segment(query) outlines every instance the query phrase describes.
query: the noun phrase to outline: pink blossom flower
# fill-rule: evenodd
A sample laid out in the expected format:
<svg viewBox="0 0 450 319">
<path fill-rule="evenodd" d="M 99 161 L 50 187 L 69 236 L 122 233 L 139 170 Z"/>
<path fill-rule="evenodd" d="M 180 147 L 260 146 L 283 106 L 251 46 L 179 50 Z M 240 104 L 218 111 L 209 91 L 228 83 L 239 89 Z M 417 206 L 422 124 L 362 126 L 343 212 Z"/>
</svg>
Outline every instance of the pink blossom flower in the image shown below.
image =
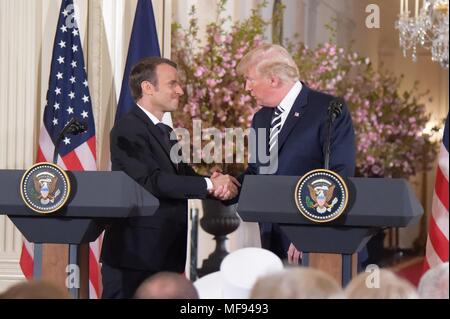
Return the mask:
<svg viewBox="0 0 450 319">
<path fill-rule="evenodd" d="M 217 81 L 214 79 L 209 79 L 206 81 L 208 86 L 212 88 L 216 86 L 217 85 Z"/>
<path fill-rule="evenodd" d="M 203 67 L 201 65 L 198 69 L 197 67 L 196 73 L 195 71 L 194 76 L 199 77 L 201 77 L 204 73 L 207 70 Z"/>
</svg>

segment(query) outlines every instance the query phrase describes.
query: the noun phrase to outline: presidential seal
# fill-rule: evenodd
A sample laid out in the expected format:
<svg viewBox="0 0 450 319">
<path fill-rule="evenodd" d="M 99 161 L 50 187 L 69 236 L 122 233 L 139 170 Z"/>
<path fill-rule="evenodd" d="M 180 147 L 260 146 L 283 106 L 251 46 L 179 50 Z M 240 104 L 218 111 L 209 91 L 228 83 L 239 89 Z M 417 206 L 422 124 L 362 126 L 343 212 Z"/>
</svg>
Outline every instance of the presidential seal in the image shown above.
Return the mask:
<svg viewBox="0 0 450 319">
<path fill-rule="evenodd" d="M 295 191 L 295 202 L 300 212 L 309 220 L 320 223 L 325 223 L 333 220 L 339 217 L 344 211 L 347 205 L 348 199 L 348 189 L 343 179 L 336 173 L 332 171 L 324 169 L 319 169 L 308 172 L 297 183 Z"/>
<path fill-rule="evenodd" d="M 46 214 L 54 212 L 58 210 L 64 206 L 68 199 L 70 194 L 70 181 L 65 171 L 56 165 L 49 163 L 38 163 L 26 171 L 23 176 L 21 181 L 20 188 L 21 195 L 24 202 L 30 209 L 41 214 Z"/>
</svg>

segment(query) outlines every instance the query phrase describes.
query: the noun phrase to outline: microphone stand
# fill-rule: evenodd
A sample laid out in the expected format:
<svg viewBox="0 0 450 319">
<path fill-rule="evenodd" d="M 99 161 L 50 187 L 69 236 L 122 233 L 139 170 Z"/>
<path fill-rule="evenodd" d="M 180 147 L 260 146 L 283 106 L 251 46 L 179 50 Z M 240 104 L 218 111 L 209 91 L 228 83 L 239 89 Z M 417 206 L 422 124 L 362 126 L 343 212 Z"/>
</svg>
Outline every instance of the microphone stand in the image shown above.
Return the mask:
<svg viewBox="0 0 450 319">
<path fill-rule="evenodd" d="M 71 119 L 63 129 L 59 135 L 56 141 L 55 146 L 53 157 L 53 162 L 56 166 L 57 164 L 60 144 L 66 134 L 77 135 L 85 132 L 87 128 L 87 124 L 83 122 L 78 121 L 72 117 Z M 78 265 L 78 244 L 69 244 L 69 256 L 68 265 Z M 69 287 L 69 291 L 73 298 L 78 299 L 79 295 L 80 280 L 79 277 L 73 286 Z"/>
<path fill-rule="evenodd" d="M 330 153 L 331 135 L 332 128 L 332 124 L 334 120 L 330 117 L 329 116 L 327 123 L 327 133 L 326 140 L 324 148 L 324 152 L 325 156 L 324 161 L 324 168 L 327 170 L 329 170 Z"/>
<path fill-rule="evenodd" d="M 327 124 L 327 133 L 325 142 L 324 147 L 324 168 L 328 170 L 329 170 L 330 154 L 331 153 L 330 149 L 332 130 L 332 125 L 336 118 L 340 115 L 342 111 L 343 103 L 340 99 L 336 99 L 331 101 L 329 106 L 328 109 L 328 115 L 329 113 Z"/>
</svg>

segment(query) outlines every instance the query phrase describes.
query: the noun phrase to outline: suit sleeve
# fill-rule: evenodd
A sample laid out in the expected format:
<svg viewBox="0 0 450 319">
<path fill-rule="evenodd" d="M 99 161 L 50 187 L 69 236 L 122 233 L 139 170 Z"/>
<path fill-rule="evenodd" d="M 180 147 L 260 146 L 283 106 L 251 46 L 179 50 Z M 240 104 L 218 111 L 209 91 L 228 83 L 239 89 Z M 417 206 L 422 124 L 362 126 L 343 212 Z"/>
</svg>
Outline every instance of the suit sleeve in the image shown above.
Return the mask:
<svg viewBox="0 0 450 319">
<path fill-rule="evenodd" d="M 203 177 L 197 176 L 184 176 L 166 172 L 161 170 L 155 156 L 151 151 L 151 146 L 148 140 L 148 133 L 143 133 L 139 130 L 139 126 L 132 126 L 119 126 L 113 129 L 110 136 L 111 144 L 111 158 L 113 170 L 122 170 L 155 196 L 159 198 L 178 199 L 200 198 L 201 199 L 206 198 L 207 194 L 207 184 Z"/>
<path fill-rule="evenodd" d="M 342 176 L 350 177 L 355 175 L 355 160 L 356 156 L 355 143 L 355 135 L 351 116 L 347 106 L 344 105 L 341 115 L 337 118 L 333 124 L 333 131 L 330 148 L 331 152 L 330 157 L 330 169 L 338 173 Z M 326 133 L 326 128 L 322 131 Z M 323 133 L 322 136 L 326 136 Z"/>
<path fill-rule="evenodd" d="M 256 142 L 256 145 L 249 145 L 250 158 L 246 170 L 236 178 L 242 186 L 246 177 L 244 176 L 251 175 L 258 175 L 258 163 L 257 159 L 258 149 L 258 143 L 255 141 L 258 141 L 258 136 L 256 135 L 253 142 Z M 225 201 L 221 202 L 227 206 L 235 204 L 239 201 L 240 194 L 243 187 L 239 187 L 237 196 L 235 198 Z M 256 128 L 255 120 L 257 116 L 256 113 L 251 126 L 253 133 L 257 134 L 258 130 Z M 250 138 L 249 141 L 253 141 Z M 253 150 L 254 154 L 251 153 Z"/>
</svg>

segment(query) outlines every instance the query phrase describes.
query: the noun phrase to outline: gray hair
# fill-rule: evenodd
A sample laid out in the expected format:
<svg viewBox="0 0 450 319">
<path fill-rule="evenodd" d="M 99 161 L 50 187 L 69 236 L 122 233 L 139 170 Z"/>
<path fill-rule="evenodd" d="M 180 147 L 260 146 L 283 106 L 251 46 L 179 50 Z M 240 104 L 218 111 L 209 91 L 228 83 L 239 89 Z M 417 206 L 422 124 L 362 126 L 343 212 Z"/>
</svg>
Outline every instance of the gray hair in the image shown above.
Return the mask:
<svg viewBox="0 0 450 319">
<path fill-rule="evenodd" d="M 277 76 L 284 82 L 294 82 L 299 80 L 299 72 L 298 67 L 288 51 L 283 46 L 272 44 L 264 44 L 247 53 L 240 62 L 237 68 L 238 74 L 243 75 L 246 73 L 251 66 L 255 66 L 258 73 L 264 76 Z"/>
<path fill-rule="evenodd" d="M 285 269 L 279 272 L 262 277 L 257 280 L 252 289 L 250 299 L 317 299 L 334 298 L 342 293 L 342 289 L 335 279 L 328 274 L 320 270 L 311 268 L 299 267 L 295 267 Z"/>
<path fill-rule="evenodd" d="M 373 274 L 366 272 L 362 272 L 352 279 L 345 289 L 344 294 L 345 298 L 350 299 L 419 299 L 419 296 L 414 286 L 408 281 L 398 276 L 392 271 L 385 269 L 378 269 L 379 273 L 375 276 L 379 277 L 379 286 L 375 285 L 368 285 L 371 281 Z"/>
</svg>

